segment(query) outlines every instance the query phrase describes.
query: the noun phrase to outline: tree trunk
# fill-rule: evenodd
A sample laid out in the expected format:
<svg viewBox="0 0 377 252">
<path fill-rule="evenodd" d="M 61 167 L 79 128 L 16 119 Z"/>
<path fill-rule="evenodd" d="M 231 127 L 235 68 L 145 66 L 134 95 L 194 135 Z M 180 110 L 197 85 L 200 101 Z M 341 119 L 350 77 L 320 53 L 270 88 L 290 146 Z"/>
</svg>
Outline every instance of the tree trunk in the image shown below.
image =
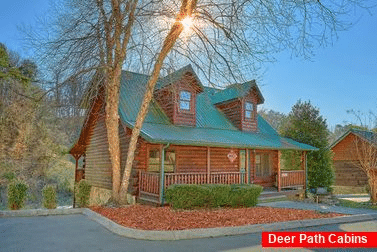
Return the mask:
<svg viewBox="0 0 377 252">
<path fill-rule="evenodd" d="M 191 16 L 192 12 L 196 7 L 196 0 L 183 0 L 181 7 L 180 12 L 177 17 L 176 21 L 164 41 L 163 46 L 157 59 L 152 73 L 148 81 L 147 86 L 140 110 L 137 116 L 136 121 L 132 133 L 129 145 L 125 169 L 124 171 L 120 193 L 120 197 L 121 203 L 126 203 L 126 199 L 132 167 L 133 162 L 138 138 L 145 118 L 147 114 L 149 105 L 152 98 L 155 85 L 159 76 L 160 71 L 164 60 L 174 45 L 179 36 L 183 30 L 183 26 L 180 21 L 186 17 Z"/>
<path fill-rule="evenodd" d="M 376 174 L 374 174 L 368 177 L 368 181 L 370 192 L 370 199 L 373 204 L 377 203 L 377 179 Z M 372 174 L 373 172 L 375 173 L 373 169 L 372 170 Z"/>
<path fill-rule="evenodd" d="M 118 100 L 119 96 L 120 84 L 121 68 L 117 66 L 117 68 L 109 72 L 107 77 L 106 90 L 106 115 L 105 119 L 107 134 L 109 149 L 110 159 L 112 167 L 112 197 L 115 202 L 119 202 L 119 190 L 121 178 L 120 169 L 120 151 L 119 128 L 119 119 L 118 110 L 119 104 Z"/>
</svg>

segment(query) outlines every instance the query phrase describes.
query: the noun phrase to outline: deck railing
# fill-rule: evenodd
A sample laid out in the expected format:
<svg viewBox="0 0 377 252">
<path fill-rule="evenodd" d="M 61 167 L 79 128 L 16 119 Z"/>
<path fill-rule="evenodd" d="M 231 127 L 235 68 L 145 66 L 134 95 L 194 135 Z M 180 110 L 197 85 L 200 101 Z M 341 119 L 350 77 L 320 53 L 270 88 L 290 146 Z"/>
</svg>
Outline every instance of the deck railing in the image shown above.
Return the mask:
<svg viewBox="0 0 377 252">
<path fill-rule="evenodd" d="M 206 184 L 207 182 L 207 173 L 168 173 L 166 174 L 165 175 L 165 188 L 173 184 Z"/>
<path fill-rule="evenodd" d="M 246 183 L 246 177 L 245 173 L 237 172 L 215 172 L 210 174 L 204 173 L 165 173 L 164 186 L 166 188 L 173 184 L 241 184 Z M 158 197 L 160 193 L 160 173 L 156 173 L 150 172 L 140 171 L 139 176 L 139 197 L 141 193 L 142 194 L 151 196 Z M 305 171 L 301 170 L 296 170 L 294 171 L 281 171 L 280 180 L 280 188 L 296 187 L 305 186 Z"/>
<path fill-rule="evenodd" d="M 206 173 L 166 173 L 164 183 L 165 188 L 173 184 L 241 184 L 246 182 L 246 177 L 244 173 L 238 172 L 216 172 L 208 174 Z M 139 176 L 139 193 L 142 193 L 150 195 L 158 196 L 160 192 L 160 174 L 150 172 L 140 171 Z"/>
<path fill-rule="evenodd" d="M 245 183 L 245 173 L 235 172 L 220 172 L 216 173 L 211 173 L 209 183 L 212 184 L 240 184 Z"/>
<path fill-rule="evenodd" d="M 155 173 L 140 171 L 139 174 L 139 193 L 141 192 L 153 195 L 154 196 L 158 196 L 159 194 L 160 186 L 160 175 L 159 173 Z"/>
<path fill-rule="evenodd" d="M 289 171 L 283 170 L 282 172 L 281 170 L 280 181 L 281 188 L 296 187 L 305 185 L 305 171 L 303 170 L 297 170 Z"/>
</svg>

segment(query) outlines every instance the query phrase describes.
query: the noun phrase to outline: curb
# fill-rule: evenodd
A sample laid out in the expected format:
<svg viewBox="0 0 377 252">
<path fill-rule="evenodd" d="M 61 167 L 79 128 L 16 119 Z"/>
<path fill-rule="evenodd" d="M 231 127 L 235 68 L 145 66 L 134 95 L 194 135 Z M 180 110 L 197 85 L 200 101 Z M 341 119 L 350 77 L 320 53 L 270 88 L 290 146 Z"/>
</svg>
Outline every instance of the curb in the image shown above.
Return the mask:
<svg viewBox="0 0 377 252">
<path fill-rule="evenodd" d="M 363 214 L 321 219 L 316 219 L 282 222 L 266 224 L 259 224 L 234 227 L 210 228 L 193 229 L 185 230 L 163 231 L 157 231 L 141 230 L 122 226 L 93 211 L 89 209 L 84 209 L 83 214 L 87 216 L 88 218 L 97 222 L 102 225 L 110 231 L 121 236 L 137 239 L 148 240 L 180 240 L 187 239 L 210 238 L 223 236 L 238 235 L 256 233 L 264 231 L 275 231 L 289 229 L 308 227 L 318 226 L 332 224 L 350 223 L 355 222 L 373 220 L 377 219 L 377 214 Z"/>
<path fill-rule="evenodd" d="M 15 217 L 27 217 L 38 216 L 59 215 L 82 214 L 84 210 L 83 208 L 76 208 L 72 209 L 38 209 L 20 210 L 0 211 L 0 218 Z"/>
<path fill-rule="evenodd" d="M 110 231 L 118 235 L 130 238 L 142 240 L 180 240 L 189 239 L 208 238 L 256 233 L 266 231 L 275 231 L 298 228 L 311 227 L 332 224 L 350 223 L 355 222 L 373 220 L 377 219 L 377 213 L 367 214 L 362 214 L 330 218 L 318 219 L 301 220 L 264 224 L 260 224 L 232 227 L 210 228 L 206 228 L 182 230 L 163 231 L 141 230 L 122 226 L 91 210 L 87 208 L 77 208 L 73 209 L 38 209 L 24 210 L 0 211 L 0 218 L 15 217 L 25 217 L 38 216 L 59 215 L 82 214 L 88 218 L 100 224 Z"/>
</svg>

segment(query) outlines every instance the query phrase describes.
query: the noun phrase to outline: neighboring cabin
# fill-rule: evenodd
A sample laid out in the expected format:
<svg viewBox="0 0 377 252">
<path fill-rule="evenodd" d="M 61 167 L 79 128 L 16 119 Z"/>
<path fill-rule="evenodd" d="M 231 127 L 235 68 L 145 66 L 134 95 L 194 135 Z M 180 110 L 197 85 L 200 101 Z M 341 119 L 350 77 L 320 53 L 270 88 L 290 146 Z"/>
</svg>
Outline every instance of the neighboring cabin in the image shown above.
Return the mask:
<svg viewBox="0 0 377 252">
<path fill-rule="evenodd" d="M 173 183 L 212 183 L 234 184 L 253 183 L 268 187 L 275 186 L 279 189 L 287 187 L 305 187 L 305 151 L 317 150 L 314 147 L 281 137 L 257 112 L 257 107 L 265 101 L 254 80 L 241 84 L 233 84 L 222 90 L 203 86 L 190 65 L 158 80 L 153 99 L 139 137 L 129 191 L 138 197 L 155 201 L 160 197 L 160 170 L 164 171 L 164 188 Z M 103 88 L 92 105 L 78 141 L 70 152 L 76 159 L 85 157 L 84 169 L 78 168 L 76 181 L 84 177 L 92 186 L 112 190 L 112 176 L 104 118 L 104 102 Z M 121 166 L 124 167 L 129 141 L 149 76 L 125 71 L 122 74 L 119 106 L 120 124 Z M 280 171 L 280 150 L 291 149 L 302 151 L 302 169 L 297 171 Z"/>
<path fill-rule="evenodd" d="M 373 132 L 355 129 L 350 129 L 335 141 L 330 147 L 334 154 L 333 161 L 334 161 L 335 177 L 335 181 L 334 185 L 339 186 L 364 186 L 368 185 L 368 180 L 367 176 L 364 171 L 360 167 L 356 147 L 356 141 L 365 141 L 372 144 L 372 139 L 377 139 L 377 135 Z"/>
</svg>

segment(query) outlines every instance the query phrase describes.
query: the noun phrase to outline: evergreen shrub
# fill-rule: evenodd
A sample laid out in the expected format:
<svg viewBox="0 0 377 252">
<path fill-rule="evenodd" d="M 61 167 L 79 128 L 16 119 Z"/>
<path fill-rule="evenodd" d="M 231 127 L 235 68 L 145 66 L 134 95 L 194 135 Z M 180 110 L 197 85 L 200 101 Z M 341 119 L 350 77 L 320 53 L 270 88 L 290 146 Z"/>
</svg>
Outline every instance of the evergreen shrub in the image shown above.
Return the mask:
<svg viewBox="0 0 377 252">
<path fill-rule="evenodd" d="M 208 208 L 225 207 L 249 207 L 257 205 L 257 200 L 263 190 L 261 186 L 255 185 L 172 185 L 166 189 L 166 202 L 170 204 L 173 208 L 178 209 Z"/>
<path fill-rule="evenodd" d="M 55 187 L 52 185 L 45 185 L 42 191 L 43 197 L 43 206 L 48 209 L 55 209 L 57 206 L 57 196 Z"/>
<path fill-rule="evenodd" d="M 89 204 L 90 194 L 91 190 L 91 186 L 87 181 L 83 179 L 78 184 L 78 188 L 76 196 L 77 200 L 78 203 L 80 207 L 87 207 Z"/>
<path fill-rule="evenodd" d="M 9 209 L 13 210 L 17 210 L 23 208 L 24 204 L 27 194 L 28 187 L 26 183 L 22 181 L 15 181 L 8 184 L 8 205 Z"/>
</svg>

